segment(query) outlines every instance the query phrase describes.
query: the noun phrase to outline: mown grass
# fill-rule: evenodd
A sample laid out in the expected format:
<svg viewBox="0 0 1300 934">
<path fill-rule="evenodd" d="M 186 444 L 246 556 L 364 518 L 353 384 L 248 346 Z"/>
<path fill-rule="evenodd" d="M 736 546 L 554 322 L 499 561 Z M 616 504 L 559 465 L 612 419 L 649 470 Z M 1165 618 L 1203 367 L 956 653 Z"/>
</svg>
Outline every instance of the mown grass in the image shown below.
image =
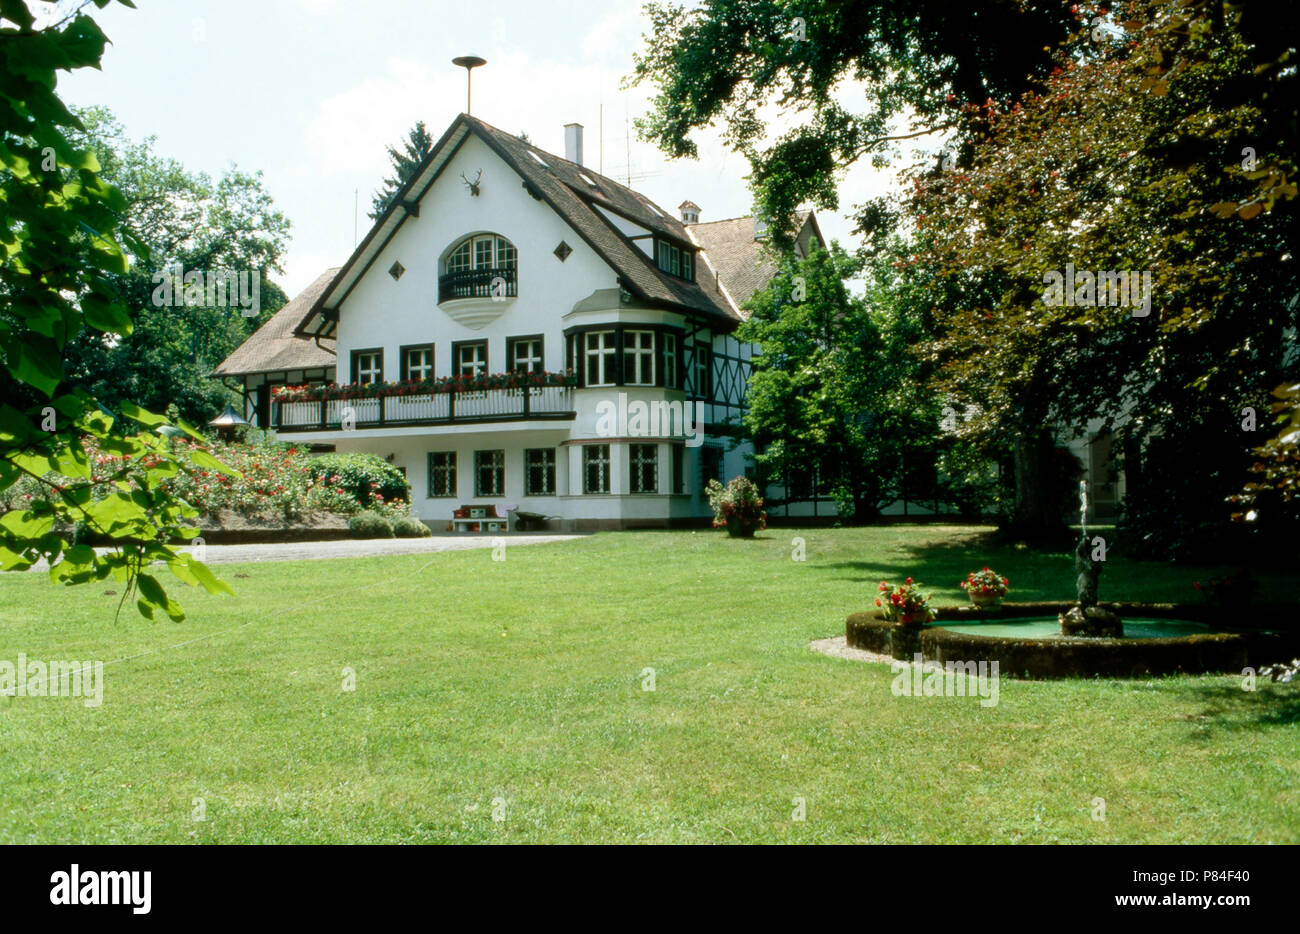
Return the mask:
<svg viewBox="0 0 1300 934">
<path fill-rule="evenodd" d="M 497 563 L 489 551 L 219 568 L 238 596 L 182 595 L 190 618 L 179 624 L 113 616 L 116 584 L 58 590 L 34 573 L 0 578 L 0 658 L 106 660 L 104 704 L 93 710 L 74 698 L 0 698 L 0 842 L 536 842 L 563 841 L 750 842 L 1300 842 L 1300 690 L 1268 683 L 1247 694 L 1236 677 L 1001 683 L 999 705 L 985 709 L 973 698 L 895 698 L 890 668 L 815 655 L 809 640 L 842 633 L 844 616 L 869 604 L 878 579 L 914 575 L 942 599 L 959 600 L 958 579 L 986 562 L 1011 577 L 1017 599 L 1066 599 L 1072 590 L 1071 555 L 991 548 L 971 528 L 889 527 L 860 530 L 768 531 L 756 542 L 731 541 L 714 532 L 619 533 L 509 550 Z M 1102 583 L 1104 599 L 1186 600 L 1204 570 L 1138 562 L 1112 551 Z M 1264 598 L 1300 601 L 1300 581 L 1264 575 Z M 807 561 L 791 560 L 793 536 L 806 539 Z M 806 800 L 806 821 L 792 820 L 796 797 Z M 356 671 L 355 691 L 343 691 L 344 668 Z M 645 668 L 654 668 L 655 691 L 642 690 Z M 1093 820 L 1095 798 L 1105 799 L 1105 821 Z"/>
</svg>

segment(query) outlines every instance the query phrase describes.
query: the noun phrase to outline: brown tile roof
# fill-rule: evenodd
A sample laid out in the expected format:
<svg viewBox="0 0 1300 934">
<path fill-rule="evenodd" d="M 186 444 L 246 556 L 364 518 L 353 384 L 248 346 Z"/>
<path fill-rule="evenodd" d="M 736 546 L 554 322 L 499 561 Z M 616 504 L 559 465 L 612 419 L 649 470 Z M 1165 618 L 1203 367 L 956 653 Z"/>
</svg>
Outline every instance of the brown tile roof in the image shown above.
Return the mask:
<svg viewBox="0 0 1300 934">
<path fill-rule="evenodd" d="M 660 271 L 652 259 L 620 233 L 595 207 L 601 206 L 671 240 L 689 246 L 692 241 L 682 222 L 633 190 L 590 169 L 533 147 L 515 136 L 472 117 L 464 117 L 528 181 L 532 183 L 570 225 L 621 275 L 630 291 L 643 300 L 681 306 L 734 323 L 741 319 L 712 276 L 698 275 L 694 283 Z M 545 167 L 538 163 L 530 151 L 546 163 Z"/>
<path fill-rule="evenodd" d="M 716 324 L 728 328 L 743 318 L 725 294 L 712 270 L 698 269 L 695 283 L 661 272 L 652 259 L 613 226 L 598 208 L 616 213 L 667 239 L 686 245 L 694 243 L 681 221 L 631 189 L 590 169 L 539 149 L 470 115 L 461 114 L 449 127 L 346 262 L 333 283 L 323 291 L 297 329 L 300 334 L 331 333 L 338 306 L 417 205 L 457 147 L 470 132 L 478 136 L 522 177 L 532 193 L 549 204 L 618 274 L 624 287 L 638 300 L 706 315 Z"/>
<path fill-rule="evenodd" d="M 244 343 L 213 373 L 218 376 L 335 365 L 333 336 L 315 340 L 309 335 L 333 333 L 339 305 L 417 205 L 467 134 L 475 133 L 523 178 L 533 195 L 545 201 L 617 272 L 621 283 L 638 301 L 701 314 L 726 329 L 748 316 L 738 307 L 769 281 L 776 268 L 753 235 L 753 218 L 687 225 L 635 191 L 591 169 L 539 149 L 470 115 L 461 114 L 448 128 L 343 266 L 322 275 Z M 658 270 L 656 263 L 602 215 L 600 208 L 616 213 L 666 239 L 702 248 L 694 283 Z M 806 211 L 799 225 L 800 229 L 812 215 Z"/>
<path fill-rule="evenodd" d="M 749 216 L 709 222 L 701 222 L 690 225 L 688 229 L 698 243 L 706 252 L 711 263 L 720 276 L 722 283 L 737 307 L 743 306 L 754 293 L 765 287 L 777 271 L 776 261 L 766 248 L 766 241 L 755 239 L 755 217 Z M 807 223 L 812 212 L 804 211 L 796 215 L 796 236 Z"/>
<path fill-rule="evenodd" d="M 295 335 L 295 330 L 303 321 L 321 294 L 338 273 L 337 267 L 322 274 L 277 312 L 213 371 L 213 376 L 232 376 L 264 372 L 331 367 L 336 363 L 335 340 L 323 338 L 319 341 Z"/>
</svg>

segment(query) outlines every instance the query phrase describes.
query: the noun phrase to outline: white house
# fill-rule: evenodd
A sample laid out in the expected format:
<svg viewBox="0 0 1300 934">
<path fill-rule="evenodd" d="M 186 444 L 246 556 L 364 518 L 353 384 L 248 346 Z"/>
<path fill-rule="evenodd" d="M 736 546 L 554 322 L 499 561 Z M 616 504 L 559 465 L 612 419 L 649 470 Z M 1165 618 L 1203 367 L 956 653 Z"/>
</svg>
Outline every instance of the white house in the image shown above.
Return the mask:
<svg viewBox="0 0 1300 934">
<path fill-rule="evenodd" d="M 565 126 L 566 159 L 550 154 L 464 113 L 456 118 L 343 266 L 324 273 L 223 362 L 213 374 L 242 385 L 247 419 L 287 440 L 380 454 L 404 470 L 411 483 L 414 514 L 440 529 L 462 504 L 491 504 L 554 517 L 559 528 L 616 528 L 696 522 L 709 513 L 702 486 L 747 471 L 749 447 L 732 443 L 744 403 L 753 348 L 733 337 L 744 302 L 776 273 L 754 217 L 700 224 L 698 205 L 684 201 L 680 218 L 582 164 L 582 126 Z M 801 217 L 796 250 L 802 255 L 822 239 L 811 211 Z"/>
</svg>

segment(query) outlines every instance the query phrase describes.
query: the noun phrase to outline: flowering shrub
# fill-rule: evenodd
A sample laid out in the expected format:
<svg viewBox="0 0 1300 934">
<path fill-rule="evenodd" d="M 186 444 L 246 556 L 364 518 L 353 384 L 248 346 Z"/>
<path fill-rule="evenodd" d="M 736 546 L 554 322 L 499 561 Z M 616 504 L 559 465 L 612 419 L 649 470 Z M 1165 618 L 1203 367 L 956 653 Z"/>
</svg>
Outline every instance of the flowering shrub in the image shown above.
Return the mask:
<svg viewBox="0 0 1300 934">
<path fill-rule="evenodd" d="M 349 515 L 368 505 L 378 508 L 387 503 L 393 515 L 409 515 L 407 483 L 401 472 L 377 457 L 373 457 L 383 467 L 364 469 L 358 464 L 337 473 L 313 468 L 318 460 L 286 444 L 255 445 L 215 442 L 207 445 L 212 456 L 240 473 L 236 478 L 211 467 L 212 460 L 191 440 L 177 437 L 170 444 L 181 469 L 156 484 L 210 517 L 226 509 L 249 518 L 296 520 L 311 514 L 324 512 Z M 151 469 L 157 465 L 151 456 L 137 462 L 102 446 L 90 437 L 81 440 L 91 469 L 92 497 L 97 502 L 114 491 L 113 482 L 125 468 L 130 468 L 120 479 L 134 487 L 134 471 Z M 43 495 L 36 480 L 27 477 L 8 487 L 0 496 L 0 512 L 24 508 Z M 47 479 L 62 485 L 68 479 L 51 476 Z M 351 481 L 364 476 L 364 488 Z"/>
<path fill-rule="evenodd" d="M 985 566 L 981 571 L 969 573 L 967 580 L 960 583 L 960 587 L 967 591 L 972 598 L 979 596 L 994 596 L 999 598 L 1005 596 L 1008 590 L 1009 580 L 999 575 Z"/>
<path fill-rule="evenodd" d="M 1235 575 L 1226 574 L 1221 577 L 1214 577 L 1205 582 L 1195 581 L 1192 586 L 1200 593 L 1211 607 L 1228 607 L 1234 605 L 1241 607 L 1249 607 L 1258 588 L 1258 583 L 1245 568 L 1236 570 Z"/>
<path fill-rule="evenodd" d="M 409 485 L 406 478 L 399 469 L 377 455 L 356 452 L 344 454 L 329 454 L 311 458 L 306 468 L 312 481 L 325 484 L 329 488 L 343 490 L 345 496 L 363 508 L 398 502 L 405 504 L 409 498 Z"/>
<path fill-rule="evenodd" d="M 936 614 L 929 605 L 930 595 L 922 594 L 912 578 L 908 577 L 903 584 L 892 587 L 885 581 L 881 581 L 878 586 L 879 595 L 875 600 L 875 605 L 880 608 L 885 619 L 905 625 L 924 625 L 933 620 Z"/>
<path fill-rule="evenodd" d="M 343 384 L 319 384 L 275 387 L 272 392 L 273 401 L 281 403 L 374 398 L 392 396 L 412 396 L 444 393 L 554 386 L 572 386 L 576 384 L 576 378 L 571 369 L 561 373 L 512 371 L 507 373 L 476 376 L 452 376 L 421 380 Z"/>
<path fill-rule="evenodd" d="M 707 486 L 706 491 L 710 505 L 714 513 L 713 526 L 717 528 L 727 528 L 730 537 L 752 537 L 755 531 L 766 527 L 766 514 L 763 508 L 764 502 L 755 484 L 747 478 L 740 476 L 730 481 L 725 489 L 717 480 L 711 480 Z"/>
</svg>

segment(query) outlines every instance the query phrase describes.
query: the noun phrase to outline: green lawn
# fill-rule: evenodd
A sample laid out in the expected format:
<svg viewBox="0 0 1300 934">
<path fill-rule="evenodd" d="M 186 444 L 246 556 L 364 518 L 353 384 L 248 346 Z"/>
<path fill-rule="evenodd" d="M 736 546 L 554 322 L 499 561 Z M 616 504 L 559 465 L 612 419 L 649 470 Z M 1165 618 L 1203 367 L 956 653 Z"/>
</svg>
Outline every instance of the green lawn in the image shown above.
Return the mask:
<svg viewBox="0 0 1300 934">
<path fill-rule="evenodd" d="M 0 658 L 126 660 L 107 665 L 104 705 L 94 710 L 71 698 L 0 698 L 0 842 L 426 842 L 448 841 L 866 842 L 1300 842 L 1300 684 L 1240 691 L 1240 678 L 1206 677 L 1132 681 L 1027 682 L 1003 679 L 998 707 L 984 708 L 974 698 L 894 698 L 889 667 L 829 658 L 809 651 L 809 640 L 842 633 L 844 616 L 871 604 L 878 579 L 914 575 L 945 601 L 963 599 L 956 582 L 984 562 L 1012 577 L 1013 599 L 1066 599 L 1072 592 L 1072 556 L 984 548 L 967 528 L 888 527 L 864 530 L 770 530 L 753 542 L 730 541 L 716 532 L 618 533 L 509 551 L 503 563 L 487 552 L 221 567 L 237 598 L 181 593 L 190 617 L 182 624 L 113 617 L 116 584 L 57 590 L 36 574 L 0 577 Z M 1103 599 L 1186 599 L 1205 570 L 1132 562 L 1112 550 L 1102 582 Z M 1300 600 L 1300 580 L 1263 577 L 1265 599 Z M 807 540 L 807 561 L 791 561 L 792 536 Z M 356 691 L 342 691 L 344 667 L 356 670 Z M 806 799 L 806 821 L 792 821 L 795 797 Z M 1092 820 L 1092 800 L 1105 798 L 1106 820 Z M 641 690 L 646 667 L 655 669 L 656 691 Z M 196 797 L 204 799 L 206 821 L 193 821 Z"/>
</svg>

